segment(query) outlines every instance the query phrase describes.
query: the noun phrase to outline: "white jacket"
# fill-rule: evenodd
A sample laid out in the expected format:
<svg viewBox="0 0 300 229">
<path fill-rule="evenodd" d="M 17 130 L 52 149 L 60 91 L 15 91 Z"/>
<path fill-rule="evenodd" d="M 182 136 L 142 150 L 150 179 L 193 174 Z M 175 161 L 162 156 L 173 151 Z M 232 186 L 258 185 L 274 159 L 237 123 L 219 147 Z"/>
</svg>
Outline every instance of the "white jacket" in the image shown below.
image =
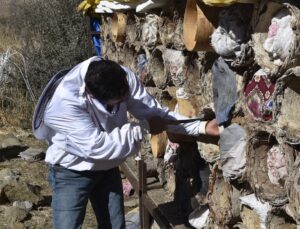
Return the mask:
<svg viewBox="0 0 300 229">
<path fill-rule="evenodd" d="M 33 132 L 37 138 L 46 140 L 50 145 L 46 153 L 46 162 L 50 164 L 58 164 L 64 167 L 75 170 L 106 170 L 118 166 L 129 156 L 138 152 L 142 138 L 141 128 L 138 123 L 128 123 L 127 116 L 127 111 L 140 120 L 147 119 L 155 115 L 171 119 L 179 119 L 186 118 L 161 107 L 158 103 L 145 89 L 138 78 L 128 68 L 122 67 L 127 73 L 127 77 L 130 89 L 130 94 L 127 100 L 122 102 L 119 107 L 116 105 L 112 112 L 108 112 L 100 102 L 86 94 L 84 80 L 89 64 L 93 61 L 99 61 L 99 57 L 92 57 L 76 66 L 68 72 L 58 86 L 45 110 L 41 127 Z M 168 130 L 172 132 L 192 135 L 197 136 L 205 123 L 198 121 L 188 123 L 168 126 Z"/>
</svg>

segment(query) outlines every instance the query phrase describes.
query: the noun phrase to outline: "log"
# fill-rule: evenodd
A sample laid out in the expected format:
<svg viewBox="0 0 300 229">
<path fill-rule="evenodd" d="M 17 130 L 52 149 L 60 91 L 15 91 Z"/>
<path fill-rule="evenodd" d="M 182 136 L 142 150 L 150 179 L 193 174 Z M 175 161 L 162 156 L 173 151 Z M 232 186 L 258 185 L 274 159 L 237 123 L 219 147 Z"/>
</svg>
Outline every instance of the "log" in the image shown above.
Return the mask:
<svg viewBox="0 0 300 229">
<path fill-rule="evenodd" d="M 111 30 L 111 36 L 113 41 L 115 42 L 119 42 L 123 43 L 125 41 L 126 35 L 125 33 L 126 29 L 127 19 L 127 15 L 123 13 L 119 12 L 115 12 L 112 19 Z"/>
<path fill-rule="evenodd" d="M 150 141 L 152 152 L 154 158 L 163 157 L 165 152 L 168 140 L 168 136 L 166 131 L 156 135 L 151 135 L 151 139 Z M 177 90 L 173 87 L 173 88 L 168 87 L 165 91 L 150 89 L 152 95 L 156 90 L 156 97 L 164 108 L 165 106 L 171 110 L 174 110 L 176 103 L 176 99 L 174 96 L 175 92 L 173 91 Z"/>
<path fill-rule="evenodd" d="M 163 157 L 163 156 L 165 152 L 168 140 L 168 137 L 166 132 L 165 131 L 161 133 L 156 135 L 151 135 L 151 147 L 152 153 L 154 157 L 154 158 Z"/>
</svg>

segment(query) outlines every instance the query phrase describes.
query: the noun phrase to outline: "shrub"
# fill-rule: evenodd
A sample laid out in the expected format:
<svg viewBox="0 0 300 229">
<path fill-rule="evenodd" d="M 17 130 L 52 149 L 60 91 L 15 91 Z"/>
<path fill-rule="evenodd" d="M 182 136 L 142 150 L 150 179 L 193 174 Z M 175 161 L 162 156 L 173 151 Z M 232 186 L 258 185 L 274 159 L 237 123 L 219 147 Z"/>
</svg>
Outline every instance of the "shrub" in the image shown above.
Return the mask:
<svg viewBox="0 0 300 229">
<path fill-rule="evenodd" d="M 0 55 L 0 59 L 5 57 L 9 58 L 0 65 L 0 76 L 1 84 L 0 103 L 2 115 L 10 124 L 20 124 L 24 125 L 24 121 L 30 124 L 34 104 L 48 81 L 58 70 L 69 68 L 88 57 L 87 50 L 88 41 L 86 19 L 79 13 L 75 11 L 79 1 L 65 0 L 53 0 L 49 1 L 37 0 L 27 0 L 21 3 L 18 1 L 11 1 L 9 4 L 9 16 L 5 20 L 5 24 L 9 31 L 12 39 L 18 44 L 11 48 L 7 47 L 6 51 Z"/>
</svg>

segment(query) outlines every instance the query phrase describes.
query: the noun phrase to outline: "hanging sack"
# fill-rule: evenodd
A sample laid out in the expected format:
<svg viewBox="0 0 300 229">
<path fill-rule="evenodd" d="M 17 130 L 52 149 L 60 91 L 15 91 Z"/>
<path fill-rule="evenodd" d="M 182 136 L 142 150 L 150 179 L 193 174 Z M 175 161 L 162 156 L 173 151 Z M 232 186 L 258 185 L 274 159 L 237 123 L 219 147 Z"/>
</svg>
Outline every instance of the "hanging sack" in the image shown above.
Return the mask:
<svg viewBox="0 0 300 229">
<path fill-rule="evenodd" d="M 253 4 L 259 1 L 257 0 L 203 0 L 204 3 L 211 6 L 222 7 L 231 5 L 237 3 L 251 3 Z"/>
</svg>

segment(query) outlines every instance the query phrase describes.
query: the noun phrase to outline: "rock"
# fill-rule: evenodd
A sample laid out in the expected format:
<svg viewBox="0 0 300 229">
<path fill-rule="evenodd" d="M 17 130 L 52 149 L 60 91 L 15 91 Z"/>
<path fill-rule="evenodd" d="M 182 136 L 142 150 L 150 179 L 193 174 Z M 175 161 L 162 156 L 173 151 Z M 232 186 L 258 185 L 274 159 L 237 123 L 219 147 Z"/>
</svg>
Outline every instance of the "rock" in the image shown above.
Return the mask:
<svg viewBox="0 0 300 229">
<path fill-rule="evenodd" d="M 13 204 L 14 207 L 17 207 L 27 211 L 30 211 L 32 209 L 33 205 L 30 201 L 14 201 Z"/>
<path fill-rule="evenodd" d="M 3 184 L 8 183 L 13 181 L 17 181 L 19 178 L 20 174 L 10 169 L 7 168 L 5 169 L 0 170 L 0 184 Z"/>
<path fill-rule="evenodd" d="M 22 145 L 18 138 L 11 134 L 7 134 L 9 135 L 0 135 L 0 158 L 1 160 L 5 160 L 17 157 L 19 153 L 28 147 Z"/>
<path fill-rule="evenodd" d="M 5 195 L 9 201 L 9 202 L 13 203 L 15 201 L 29 201 L 36 205 L 40 204 L 44 199 L 44 198 L 40 193 L 41 188 L 40 187 L 35 185 L 31 185 L 27 183 L 17 181 L 19 182 L 12 182 L 8 184 L 6 184 L 3 188 Z"/>
<path fill-rule="evenodd" d="M 0 144 L 2 149 L 5 148 L 16 146 L 20 146 L 21 144 L 18 138 L 17 139 L 14 135 L 10 134 L 7 134 L 9 135 L 4 135 L 0 136 Z"/>
<path fill-rule="evenodd" d="M 39 161 L 44 159 L 45 158 L 45 154 L 41 148 L 33 148 L 31 147 L 26 150 L 20 153 L 19 152 L 19 157 L 20 157 L 25 160 L 32 161 Z"/>
<path fill-rule="evenodd" d="M 19 222 L 15 223 L 12 225 L 12 227 L 14 229 L 25 229 L 26 228 L 23 223 Z"/>
<path fill-rule="evenodd" d="M 9 201 L 6 196 L 4 191 L 3 187 L 5 187 L 5 185 L 10 183 L 11 182 L 16 182 L 19 177 L 19 174 L 9 169 L 4 169 L 0 171 L 0 204 L 3 204 L 9 202 Z"/>
<path fill-rule="evenodd" d="M 12 206 L 10 207 L 5 208 L 5 217 L 7 222 L 12 225 L 16 223 L 18 223 L 24 221 L 29 215 L 28 211 L 21 209 L 17 207 Z"/>
</svg>

